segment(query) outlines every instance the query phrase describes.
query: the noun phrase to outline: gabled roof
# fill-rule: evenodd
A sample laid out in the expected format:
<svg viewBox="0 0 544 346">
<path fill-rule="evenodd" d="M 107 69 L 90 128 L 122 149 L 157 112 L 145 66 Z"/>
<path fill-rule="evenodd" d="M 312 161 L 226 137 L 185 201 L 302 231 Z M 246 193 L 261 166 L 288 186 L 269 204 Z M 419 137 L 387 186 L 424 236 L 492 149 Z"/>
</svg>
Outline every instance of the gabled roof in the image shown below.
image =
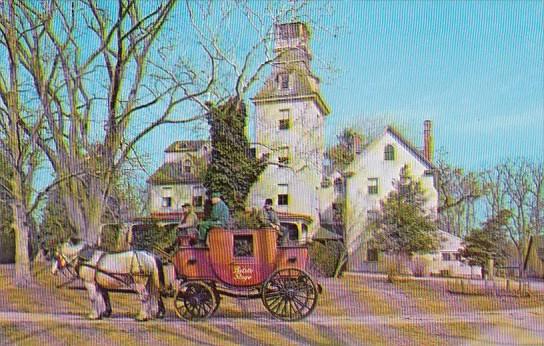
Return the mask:
<svg viewBox="0 0 544 346">
<path fill-rule="evenodd" d="M 179 184 L 195 184 L 201 182 L 199 178 L 192 173 L 187 173 L 183 172 L 183 162 L 170 162 L 169 163 L 165 163 L 151 175 L 147 181 L 147 183 L 154 185 Z"/>
<path fill-rule="evenodd" d="M 402 136 L 395 128 L 391 126 L 387 126 L 385 130 L 384 134 L 389 133 L 396 139 L 400 142 L 417 158 L 429 169 L 434 169 L 436 168 L 433 163 L 426 159 L 422 152 L 416 148 L 413 144 Z"/>
<path fill-rule="evenodd" d="M 201 149 L 204 145 L 210 145 L 210 141 L 208 140 L 180 140 L 182 141 L 177 141 L 168 146 L 166 150 L 165 151 L 166 153 L 173 152 L 178 152 L 197 151 Z"/>
<path fill-rule="evenodd" d="M 304 62 L 299 61 L 287 64 L 286 68 L 274 68 L 272 73 L 268 77 L 263 86 L 259 91 L 252 99 L 254 103 L 262 103 L 288 100 L 307 99 L 314 99 L 316 103 L 325 116 L 330 113 L 330 108 L 325 102 L 319 90 L 319 79 L 312 74 Z M 278 88 L 278 76 L 283 73 L 288 73 L 290 87 L 286 89 Z"/>
<path fill-rule="evenodd" d="M 348 166 L 344 171 L 344 174 L 350 172 L 353 174 L 360 157 L 364 157 L 366 152 L 367 152 L 379 143 L 382 138 L 389 133 L 394 139 L 402 145 L 418 160 L 429 170 L 434 170 L 436 168 L 433 163 L 426 159 L 421 151 L 416 148 L 411 142 L 406 139 L 392 126 L 388 125 L 384 129 L 381 134 L 373 138 L 373 140 L 365 145 L 361 153 L 355 157 L 355 158 Z M 330 173 L 333 174 L 334 170 Z"/>
</svg>

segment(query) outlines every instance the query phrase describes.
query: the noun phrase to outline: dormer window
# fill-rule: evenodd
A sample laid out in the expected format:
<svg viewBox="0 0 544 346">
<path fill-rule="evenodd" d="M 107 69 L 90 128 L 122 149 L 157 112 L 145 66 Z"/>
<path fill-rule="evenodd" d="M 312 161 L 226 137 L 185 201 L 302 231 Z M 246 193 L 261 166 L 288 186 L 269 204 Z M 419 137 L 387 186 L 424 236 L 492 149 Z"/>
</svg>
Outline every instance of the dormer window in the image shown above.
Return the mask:
<svg viewBox="0 0 544 346">
<path fill-rule="evenodd" d="M 290 89 L 289 88 L 289 74 L 287 73 L 279 73 L 277 79 L 279 89 L 284 90 Z"/>
<path fill-rule="evenodd" d="M 185 160 L 183 164 L 183 172 L 186 173 L 191 173 L 192 165 L 191 161 L 189 160 Z"/>
<path fill-rule="evenodd" d="M 385 146 L 384 153 L 384 160 L 388 161 L 392 161 L 395 160 L 395 150 L 393 145 L 389 144 Z"/>
</svg>

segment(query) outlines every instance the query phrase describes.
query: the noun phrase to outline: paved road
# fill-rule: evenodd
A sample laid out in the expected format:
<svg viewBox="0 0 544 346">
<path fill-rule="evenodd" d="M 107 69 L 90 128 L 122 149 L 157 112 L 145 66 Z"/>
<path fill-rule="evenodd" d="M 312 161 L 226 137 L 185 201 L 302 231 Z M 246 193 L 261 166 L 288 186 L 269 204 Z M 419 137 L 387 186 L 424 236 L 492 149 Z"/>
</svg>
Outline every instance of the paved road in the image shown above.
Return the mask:
<svg viewBox="0 0 544 346">
<path fill-rule="evenodd" d="M 337 317 L 315 316 L 310 316 L 303 321 L 314 324 L 335 326 L 342 325 L 375 325 L 379 324 L 386 325 L 418 324 L 437 323 L 452 323 L 456 322 L 475 323 L 488 322 L 497 319 L 502 320 L 506 318 L 517 320 L 524 319 L 531 316 L 538 316 L 544 318 L 544 307 L 531 309 L 501 310 L 489 312 L 474 312 L 459 314 L 451 314 L 447 315 L 439 314 L 419 314 L 416 316 L 407 315 L 403 316 L 345 316 Z M 0 312 L 0 322 L 12 322 L 16 323 L 29 322 L 55 322 L 71 324 L 75 324 L 126 323 L 134 323 L 139 324 L 143 323 L 127 317 L 114 317 L 95 321 L 86 319 L 84 316 L 71 314 L 34 313 L 14 312 Z M 219 325 L 226 324 L 234 324 L 239 322 L 260 324 L 272 322 L 276 324 L 289 324 L 293 323 L 280 321 L 269 318 L 244 318 L 212 317 L 205 322 Z M 144 322 L 148 324 L 161 323 L 187 323 L 175 318 L 168 317 L 162 320 L 153 320 Z"/>
</svg>

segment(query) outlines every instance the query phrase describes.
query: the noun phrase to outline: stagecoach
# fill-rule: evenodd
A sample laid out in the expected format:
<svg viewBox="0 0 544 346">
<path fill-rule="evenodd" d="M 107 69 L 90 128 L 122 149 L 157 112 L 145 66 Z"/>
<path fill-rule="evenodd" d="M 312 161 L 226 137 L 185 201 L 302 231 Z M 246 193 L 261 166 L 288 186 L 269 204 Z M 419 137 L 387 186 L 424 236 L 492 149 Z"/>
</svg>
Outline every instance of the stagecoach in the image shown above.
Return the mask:
<svg viewBox="0 0 544 346">
<path fill-rule="evenodd" d="M 174 297 L 175 312 L 179 318 L 187 320 L 201 320 L 212 316 L 218 309 L 222 296 L 256 299 L 261 299 L 265 307 L 275 318 L 286 321 L 294 321 L 302 319 L 309 315 L 315 308 L 321 288 L 305 270 L 308 259 L 307 246 L 299 244 L 294 244 L 281 246 L 277 245 L 277 232 L 273 229 L 232 229 L 212 228 L 209 233 L 207 245 L 198 247 L 193 244 L 194 240 L 187 236 L 178 237 L 178 248 L 172 260 L 174 265 L 177 287 Z"/>
</svg>

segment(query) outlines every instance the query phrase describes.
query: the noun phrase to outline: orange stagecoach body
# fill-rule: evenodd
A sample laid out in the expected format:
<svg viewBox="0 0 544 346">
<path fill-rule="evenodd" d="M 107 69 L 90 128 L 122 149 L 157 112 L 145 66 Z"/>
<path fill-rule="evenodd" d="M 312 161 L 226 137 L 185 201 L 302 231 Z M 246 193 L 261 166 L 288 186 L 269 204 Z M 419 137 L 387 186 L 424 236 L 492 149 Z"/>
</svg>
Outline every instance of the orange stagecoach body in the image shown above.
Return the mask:
<svg viewBox="0 0 544 346">
<path fill-rule="evenodd" d="M 201 280 L 218 281 L 228 286 L 243 287 L 249 287 L 262 284 L 273 272 L 279 269 L 290 268 L 305 269 L 308 256 L 306 246 L 300 245 L 276 246 L 278 234 L 274 229 L 251 229 L 229 230 L 215 228 L 210 230 L 208 237 L 209 247 L 192 247 L 183 239 L 179 240 L 182 245 L 173 259 L 177 277 L 186 280 Z"/>
</svg>

